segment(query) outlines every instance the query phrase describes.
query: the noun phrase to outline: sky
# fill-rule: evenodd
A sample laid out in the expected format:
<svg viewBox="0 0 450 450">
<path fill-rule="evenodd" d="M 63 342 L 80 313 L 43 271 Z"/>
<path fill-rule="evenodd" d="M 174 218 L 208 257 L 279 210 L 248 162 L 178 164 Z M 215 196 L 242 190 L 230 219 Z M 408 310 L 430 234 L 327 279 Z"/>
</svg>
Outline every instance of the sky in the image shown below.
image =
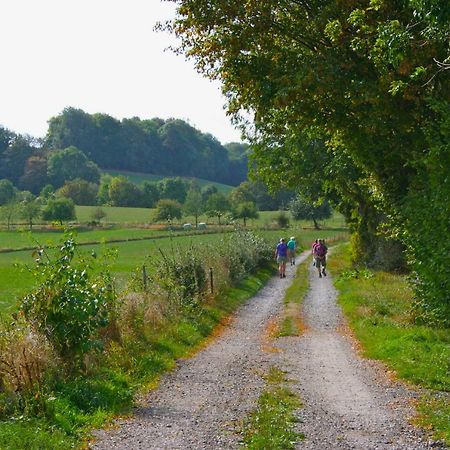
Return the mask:
<svg viewBox="0 0 450 450">
<path fill-rule="evenodd" d="M 88 113 L 105 113 L 119 119 L 137 116 L 143 119 L 157 117 L 165 119 L 172 117 L 183 119 L 204 133 L 210 133 L 223 143 L 240 141 L 240 133 L 232 125 L 224 110 L 225 99 L 220 92 L 220 85 L 204 78 L 196 72 L 192 62 L 165 49 L 175 42 L 173 36 L 153 30 L 155 22 L 174 17 L 174 4 L 157 0 L 0 0 L 0 25 L 1 61 L 0 74 L 0 125 L 17 133 L 43 137 L 48 129 L 47 121 L 68 106 L 79 108 Z"/>
</svg>

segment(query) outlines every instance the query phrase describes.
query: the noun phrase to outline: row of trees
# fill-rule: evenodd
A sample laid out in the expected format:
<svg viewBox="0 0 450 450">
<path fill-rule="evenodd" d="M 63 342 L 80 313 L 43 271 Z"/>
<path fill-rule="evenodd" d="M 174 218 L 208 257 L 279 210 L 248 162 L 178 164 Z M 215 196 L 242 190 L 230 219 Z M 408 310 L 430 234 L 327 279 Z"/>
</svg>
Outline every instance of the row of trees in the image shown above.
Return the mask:
<svg viewBox="0 0 450 450">
<path fill-rule="evenodd" d="M 106 114 L 89 114 L 79 109 L 66 108 L 61 114 L 49 120 L 49 127 L 44 145 L 51 149 L 59 149 L 74 146 L 81 150 L 102 169 L 112 169 L 172 176 L 198 177 L 235 186 L 247 178 L 247 167 L 246 146 L 236 143 L 223 146 L 213 135 L 202 133 L 183 120 L 175 119 L 164 120 L 156 118 L 148 120 L 142 120 L 138 118 L 124 119 L 120 121 Z"/>
<path fill-rule="evenodd" d="M 16 218 L 26 219 L 31 229 L 36 218 L 41 217 L 45 220 L 62 222 L 76 219 L 75 205 L 103 205 L 155 207 L 157 211 L 155 219 L 161 221 L 180 219 L 185 215 L 195 217 L 196 226 L 200 215 L 205 213 L 210 217 L 217 217 L 219 226 L 224 215 L 243 220 L 245 225 L 248 218 L 258 218 L 258 210 L 267 209 L 276 199 L 268 194 L 259 183 L 245 182 L 233 190 L 227 195 L 220 193 L 214 185 L 208 185 L 202 188 L 195 182 L 188 183 L 180 178 L 166 178 L 157 183 L 145 182 L 141 188 L 124 177 L 105 177 L 100 186 L 82 179 L 78 179 L 67 182 L 55 192 L 51 186 L 47 185 L 36 198 L 30 191 L 18 191 L 8 179 L 0 180 L 0 218 L 7 222 L 8 230 Z M 318 221 L 331 216 L 331 209 L 328 202 L 313 206 L 303 195 L 298 194 L 294 197 L 288 193 L 283 193 L 278 196 L 289 202 L 281 204 L 278 209 L 289 210 L 294 219 L 307 219 L 312 221 L 318 229 Z M 99 222 L 106 214 L 100 207 L 92 212 L 92 219 Z"/>
<path fill-rule="evenodd" d="M 17 188 L 38 194 L 45 185 L 50 184 L 56 189 L 62 186 L 65 182 L 79 178 L 95 183 L 99 183 L 100 175 L 99 168 L 125 170 L 171 176 L 180 176 L 199 177 L 236 186 L 247 178 L 247 145 L 232 143 L 222 146 L 213 136 L 202 133 L 181 120 L 153 120 L 125 119 L 121 122 L 106 115 L 89 115 L 80 110 L 67 108 L 58 116 L 51 119 L 46 139 L 39 141 L 28 136 L 18 135 L 0 126 L 0 179 L 9 179 Z"/>
<path fill-rule="evenodd" d="M 261 2 L 229 2 L 225 0 L 175 0 L 178 6 L 176 19 L 166 27 L 181 39 L 181 51 L 194 59 L 199 71 L 212 78 L 221 80 L 231 114 L 251 140 L 256 173 L 272 186 L 303 190 L 313 201 L 327 196 L 345 216 L 353 231 L 353 248 L 357 260 L 394 269 L 408 260 L 417 294 L 416 316 L 430 323 L 450 324 L 450 243 L 442 237 L 448 233 L 450 182 L 450 59 L 450 10 L 447 0 L 418 1 L 368 0 L 311 0 L 306 1 L 272 0 Z M 254 113 L 253 125 L 248 127 L 248 111 Z"/>
<path fill-rule="evenodd" d="M 76 218 L 74 202 L 70 198 L 60 197 L 54 197 L 51 191 L 43 191 L 41 196 L 37 197 L 28 191 L 17 191 L 9 180 L 4 179 L 0 181 L 0 219 L 5 221 L 9 230 L 14 221 L 18 218 L 26 221 L 31 230 L 38 217 L 46 221 L 59 221 L 61 224 L 65 221 L 73 220 Z"/>
</svg>

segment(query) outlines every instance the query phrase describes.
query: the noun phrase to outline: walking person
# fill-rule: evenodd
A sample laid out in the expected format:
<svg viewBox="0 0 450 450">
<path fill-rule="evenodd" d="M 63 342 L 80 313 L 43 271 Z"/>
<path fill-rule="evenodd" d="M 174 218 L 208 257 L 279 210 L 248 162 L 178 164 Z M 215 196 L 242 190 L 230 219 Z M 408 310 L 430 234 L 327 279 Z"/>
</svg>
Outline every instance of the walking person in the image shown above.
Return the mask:
<svg viewBox="0 0 450 450">
<path fill-rule="evenodd" d="M 312 243 L 311 248 L 311 253 L 313 257 L 313 266 L 315 267 L 316 263 L 315 265 L 315 254 L 314 249 L 315 251 L 315 246 L 318 244 L 319 240 L 320 239 L 317 239 Z"/>
<path fill-rule="evenodd" d="M 288 247 L 286 243 L 284 238 L 281 238 L 279 242 L 276 247 L 275 254 L 275 258 L 278 264 L 279 270 L 279 274 L 280 278 L 285 278 L 286 276 L 285 272 L 287 259 L 288 259 Z"/>
<path fill-rule="evenodd" d="M 290 263 L 291 265 L 295 265 L 295 260 L 297 247 L 297 243 L 294 236 L 293 235 L 287 243 L 289 256 Z"/>
<path fill-rule="evenodd" d="M 326 257 L 328 249 L 325 244 L 323 239 L 318 239 L 318 241 L 313 247 L 313 253 L 314 257 L 315 265 L 318 271 L 319 277 L 326 276 Z"/>
</svg>

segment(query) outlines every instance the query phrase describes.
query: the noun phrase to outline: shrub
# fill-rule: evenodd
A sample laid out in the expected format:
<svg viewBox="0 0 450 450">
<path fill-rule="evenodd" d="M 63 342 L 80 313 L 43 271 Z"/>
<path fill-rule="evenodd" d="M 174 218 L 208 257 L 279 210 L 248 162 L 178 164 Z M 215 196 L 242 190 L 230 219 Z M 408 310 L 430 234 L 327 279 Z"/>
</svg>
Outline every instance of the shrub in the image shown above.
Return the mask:
<svg viewBox="0 0 450 450">
<path fill-rule="evenodd" d="M 193 246 L 187 250 L 183 251 L 179 249 L 170 256 L 163 254 L 163 264 L 158 271 L 156 276 L 160 283 L 164 283 L 167 289 L 178 297 L 182 305 L 189 305 L 196 302 L 202 295 L 205 292 L 207 279 L 205 269 L 202 262 L 201 251 Z"/>
<path fill-rule="evenodd" d="M 219 251 L 224 260 L 229 272 L 230 279 L 233 283 L 239 281 L 247 274 L 251 272 L 261 265 L 269 261 L 273 253 L 271 248 L 264 239 L 250 232 L 240 230 L 233 233 L 232 238 L 223 243 Z"/>
<path fill-rule="evenodd" d="M 288 227 L 289 223 L 289 218 L 284 211 L 280 211 L 278 215 L 276 216 L 276 220 L 279 227 L 283 229 Z"/>
<path fill-rule="evenodd" d="M 25 297 L 22 302 L 21 308 L 27 320 L 48 339 L 58 354 L 71 366 L 75 366 L 82 360 L 82 356 L 90 350 L 101 348 L 101 342 L 98 336 L 99 329 L 107 325 L 114 307 L 115 294 L 108 270 L 102 272 L 97 275 L 93 275 L 95 254 L 88 259 L 79 255 L 79 261 L 75 262 L 76 244 L 70 235 L 59 249 L 59 256 L 52 259 L 43 251 L 37 252 L 36 268 L 31 270 L 40 283 L 36 290 Z"/>
</svg>

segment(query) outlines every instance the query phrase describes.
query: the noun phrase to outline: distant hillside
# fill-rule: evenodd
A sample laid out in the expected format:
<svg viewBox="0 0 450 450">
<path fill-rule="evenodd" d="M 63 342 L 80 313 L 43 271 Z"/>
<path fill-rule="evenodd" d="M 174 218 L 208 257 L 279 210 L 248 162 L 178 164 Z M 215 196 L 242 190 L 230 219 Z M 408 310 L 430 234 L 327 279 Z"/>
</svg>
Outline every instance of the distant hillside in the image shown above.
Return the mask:
<svg viewBox="0 0 450 450">
<path fill-rule="evenodd" d="M 156 182 L 166 177 L 165 176 L 123 171 L 111 170 L 103 171 L 103 173 L 108 174 L 114 177 L 120 176 L 124 176 L 134 183 L 141 186 L 145 181 Z M 188 178 L 184 177 L 188 180 L 196 180 L 201 187 L 208 185 L 214 185 L 220 193 L 221 192 L 227 194 L 233 189 L 233 186 L 228 185 L 212 181 L 197 178 L 193 177 Z"/>
<path fill-rule="evenodd" d="M 74 146 L 80 150 L 103 170 L 115 170 L 158 174 L 165 177 L 172 176 L 194 177 L 236 186 L 247 178 L 247 146 L 242 144 L 229 144 L 224 146 L 212 135 L 203 133 L 182 120 L 176 119 L 163 120 L 158 118 L 143 120 L 137 118 L 118 120 L 106 114 L 89 114 L 79 109 L 66 108 L 61 114 L 49 120 L 49 128 L 44 147 L 56 150 Z"/>
</svg>

